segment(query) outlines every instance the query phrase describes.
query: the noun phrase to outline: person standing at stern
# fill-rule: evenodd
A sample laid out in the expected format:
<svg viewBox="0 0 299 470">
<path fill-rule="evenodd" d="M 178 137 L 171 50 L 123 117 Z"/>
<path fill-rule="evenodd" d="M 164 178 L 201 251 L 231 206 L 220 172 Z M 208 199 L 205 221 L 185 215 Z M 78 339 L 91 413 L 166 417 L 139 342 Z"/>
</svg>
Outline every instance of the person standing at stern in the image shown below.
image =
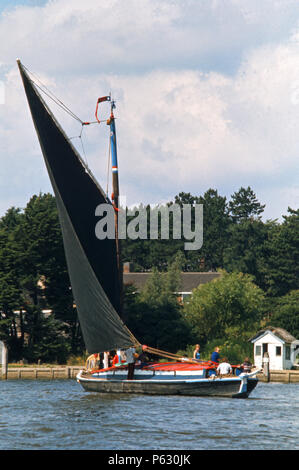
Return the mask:
<svg viewBox="0 0 299 470">
<path fill-rule="evenodd" d="M 133 380 L 134 375 L 135 363 L 135 358 L 138 357 L 138 356 L 134 347 L 130 347 L 132 348 L 128 348 L 125 352 L 126 357 L 126 361 L 128 365 L 128 373 L 127 380 Z"/>
</svg>

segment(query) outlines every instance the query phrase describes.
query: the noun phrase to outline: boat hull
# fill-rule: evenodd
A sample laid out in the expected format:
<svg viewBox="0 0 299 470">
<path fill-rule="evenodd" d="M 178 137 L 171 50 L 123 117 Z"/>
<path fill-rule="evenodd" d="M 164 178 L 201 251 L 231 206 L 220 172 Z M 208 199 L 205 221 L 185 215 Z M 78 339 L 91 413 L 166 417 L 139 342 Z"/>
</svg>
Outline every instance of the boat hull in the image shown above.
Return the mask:
<svg viewBox="0 0 299 470">
<path fill-rule="evenodd" d="M 84 374 L 78 373 L 77 380 L 87 392 L 92 392 L 118 394 L 169 395 L 204 396 L 239 398 L 247 398 L 252 391 L 257 386 L 258 380 L 254 377 L 241 377 L 201 379 L 171 380 L 123 380 L 103 379 L 95 377 L 84 377 Z"/>
</svg>

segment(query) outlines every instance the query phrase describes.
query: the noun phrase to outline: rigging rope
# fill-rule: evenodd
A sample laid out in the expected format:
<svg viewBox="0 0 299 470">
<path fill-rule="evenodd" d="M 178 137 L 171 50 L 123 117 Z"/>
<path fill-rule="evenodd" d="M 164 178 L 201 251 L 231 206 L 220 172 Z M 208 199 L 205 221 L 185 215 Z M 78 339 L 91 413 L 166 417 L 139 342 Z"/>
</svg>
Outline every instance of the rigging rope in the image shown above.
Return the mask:
<svg viewBox="0 0 299 470">
<path fill-rule="evenodd" d="M 49 90 L 39 78 L 39 77 L 28 69 L 23 65 L 23 66 L 27 72 L 35 78 L 40 84 L 39 86 L 34 80 L 31 80 L 34 84 L 40 90 L 53 101 L 59 106 L 68 114 L 76 120 L 83 124 L 83 121 L 72 111 L 59 99 L 54 95 L 54 93 Z"/>
<path fill-rule="evenodd" d="M 83 144 L 82 135 L 84 127 L 83 124 L 81 130 L 81 131 L 79 136 L 82 148 L 83 153 L 85 160 L 85 161 L 88 167 L 88 163 L 86 154 L 85 149 Z"/>
<path fill-rule="evenodd" d="M 81 119 L 69 108 L 58 98 L 55 96 L 53 92 L 46 87 L 46 86 L 35 73 L 31 72 L 28 68 L 23 65 L 24 68 L 35 80 L 29 77 L 29 78 L 36 87 L 49 98 L 58 106 L 70 116 L 81 124 L 81 130 L 78 136 L 69 137 L 69 140 L 76 138 L 79 138 L 81 143 L 82 151 L 83 152 L 86 164 L 88 165 L 87 158 L 85 150 L 83 143 L 82 136 L 84 126 L 94 124 L 99 124 L 103 122 L 108 122 L 104 118 L 103 120 L 99 120 L 96 112 L 96 121 L 84 121 Z M 110 138 L 109 140 L 109 153 L 108 160 L 110 156 Z M 108 181 L 107 183 L 107 195 L 108 193 Z M 108 174 L 107 179 L 110 178 Z M 98 102 L 97 107 L 98 109 Z M 109 172 L 109 165 L 108 170 Z"/>
<path fill-rule="evenodd" d="M 198 363 L 199 362 L 191 358 L 185 358 L 176 354 L 171 353 L 144 345 L 142 348 L 143 350 L 153 354 L 158 355 L 164 357 L 182 362 Z"/>
<path fill-rule="evenodd" d="M 84 121 L 81 119 L 69 108 L 58 98 L 56 97 L 52 91 L 47 88 L 45 84 L 41 81 L 39 77 L 28 69 L 28 68 L 23 65 L 24 69 L 33 77 L 38 81 L 40 85 L 38 85 L 35 81 L 31 79 L 31 80 L 38 89 L 51 99 L 54 103 L 60 107 L 68 114 L 73 118 L 79 122 L 80 122 L 82 126 L 87 125 L 94 124 L 98 124 L 104 122 L 106 122 L 106 120 L 102 120 L 90 121 Z"/>
</svg>

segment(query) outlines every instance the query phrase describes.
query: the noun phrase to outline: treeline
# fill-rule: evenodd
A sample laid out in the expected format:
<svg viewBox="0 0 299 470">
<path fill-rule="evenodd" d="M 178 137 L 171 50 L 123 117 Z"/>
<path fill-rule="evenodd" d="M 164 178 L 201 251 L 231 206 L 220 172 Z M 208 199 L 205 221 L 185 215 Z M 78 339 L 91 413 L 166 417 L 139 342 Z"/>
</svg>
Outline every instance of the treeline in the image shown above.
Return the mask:
<svg viewBox="0 0 299 470">
<path fill-rule="evenodd" d="M 170 232 L 169 240 L 129 239 L 122 240 L 122 260 L 133 262 L 136 271 L 153 271 L 151 278 L 141 293 L 137 294 L 132 286 L 125 290 L 124 309 L 128 326 L 141 342 L 164 350 L 190 352 L 191 345 L 200 342 L 206 355 L 216 343 L 221 345 L 232 359 L 245 352 L 249 335 L 269 322 L 286 329 L 295 336 L 299 337 L 298 303 L 298 245 L 299 211 L 289 208 L 282 221 L 262 221 L 264 207 L 257 199 L 251 188 L 240 188 L 228 201 L 215 190 L 210 188 L 203 196 L 193 196 L 189 193 L 180 193 L 168 204 L 203 204 L 203 244 L 200 250 L 184 251 L 184 240 L 173 239 Z M 10 360 L 27 359 L 30 363 L 39 360 L 45 362 L 66 362 L 71 355 L 77 356 L 83 353 L 85 349 L 70 286 L 55 200 L 51 194 L 41 194 L 32 197 L 24 210 L 11 207 L 0 221 L 0 338 L 8 344 Z M 180 271 L 215 271 L 220 269 L 224 271 L 221 279 L 198 288 L 188 303 L 183 306 L 179 305 L 173 293 L 177 291 Z"/>
<path fill-rule="evenodd" d="M 276 220 L 262 221 L 262 215 L 265 206 L 258 201 L 252 188 L 241 188 L 231 196 L 230 201 L 218 194 L 217 190 L 210 189 L 201 196 L 193 196 L 189 193 L 180 193 L 169 205 L 174 203 L 181 206 L 199 204 L 203 204 L 203 244 L 201 250 L 184 250 L 185 239 L 173 240 L 170 232 L 170 240 L 153 240 L 147 239 L 132 240 L 128 239 L 123 241 L 122 248 L 123 261 L 133 261 L 136 271 L 147 271 L 155 267 L 164 272 L 179 251 L 183 257 L 182 271 L 216 271 L 221 268 L 229 272 L 242 272 L 252 275 L 256 284 L 265 291 L 267 295 L 274 297 L 281 296 L 293 289 L 298 289 L 298 246 L 299 210 L 288 209 L 288 213 L 284 215 L 282 223 Z"/>
<path fill-rule="evenodd" d="M 9 360 L 20 360 L 24 358 L 30 362 L 43 361 L 65 363 L 70 354 L 79 354 L 84 347 L 70 287 L 55 199 L 50 193 L 32 197 L 23 211 L 18 208 L 10 208 L 0 222 L 0 336 L 7 344 L 9 352 Z M 47 315 L 46 310 L 52 310 L 52 314 Z"/>
<path fill-rule="evenodd" d="M 194 344 L 201 343 L 202 357 L 209 359 L 211 352 L 216 345 L 220 346 L 223 354 L 236 362 L 246 355 L 252 357 L 253 349 L 248 339 L 260 329 L 270 325 L 284 328 L 299 339 L 299 210 L 288 209 L 287 214 L 282 217 L 282 222 L 275 220 L 263 221 L 262 217 L 265 206 L 258 201 L 252 188 L 240 188 L 228 201 L 215 190 L 210 188 L 203 196 L 194 196 L 189 193 L 180 193 L 169 204 L 188 205 L 203 204 L 203 245 L 199 251 L 184 251 L 184 240 L 173 240 L 170 233 L 170 240 L 126 240 L 121 247 L 124 260 L 133 262 L 136 270 L 142 271 L 153 270 L 153 274 L 148 284 L 140 294 L 126 297 L 127 305 L 128 325 L 142 342 L 149 343 L 155 347 L 191 354 Z M 180 307 L 171 292 L 179 291 L 178 276 L 176 287 L 174 271 L 178 274 L 182 271 L 222 271 L 223 275 L 220 279 L 198 287 L 189 301 Z M 172 285 L 171 290 L 167 286 Z"/>
</svg>

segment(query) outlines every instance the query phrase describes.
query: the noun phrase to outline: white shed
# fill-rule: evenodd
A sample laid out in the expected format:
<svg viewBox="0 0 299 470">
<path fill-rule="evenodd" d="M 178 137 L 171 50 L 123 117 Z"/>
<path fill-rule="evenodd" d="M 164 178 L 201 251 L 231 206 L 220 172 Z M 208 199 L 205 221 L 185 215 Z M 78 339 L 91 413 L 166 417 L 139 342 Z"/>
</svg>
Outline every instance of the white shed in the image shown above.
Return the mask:
<svg viewBox="0 0 299 470">
<path fill-rule="evenodd" d="M 299 340 L 298 340 L 285 330 L 281 328 L 269 326 L 269 327 L 259 331 L 256 335 L 249 340 L 254 344 L 254 364 L 258 367 L 263 367 L 263 358 L 265 353 L 268 353 L 269 357 L 269 370 L 284 370 L 291 369 L 295 363 L 297 354 L 299 353 Z"/>
</svg>

